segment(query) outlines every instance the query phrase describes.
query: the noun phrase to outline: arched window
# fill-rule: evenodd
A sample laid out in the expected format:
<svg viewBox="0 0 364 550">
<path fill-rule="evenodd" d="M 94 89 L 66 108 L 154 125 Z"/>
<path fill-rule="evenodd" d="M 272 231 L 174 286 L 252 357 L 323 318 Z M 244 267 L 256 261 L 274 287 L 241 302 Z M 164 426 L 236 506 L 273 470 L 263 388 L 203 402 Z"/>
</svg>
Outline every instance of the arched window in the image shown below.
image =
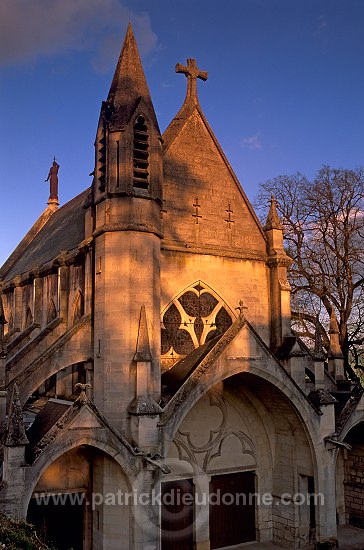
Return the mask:
<svg viewBox="0 0 364 550">
<path fill-rule="evenodd" d="M 148 129 L 144 117 L 139 115 L 134 125 L 133 148 L 133 186 L 139 188 L 144 189 L 148 189 L 149 181 L 149 140 Z"/>
<path fill-rule="evenodd" d="M 84 312 L 84 300 L 81 291 L 78 291 L 78 292 L 74 300 L 73 307 L 72 321 L 72 325 L 75 325 L 82 316 L 83 316 Z"/>
<path fill-rule="evenodd" d="M 225 332 L 233 322 L 233 316 L 228 307 L 221 298 L 203 283 L 199 281 L 185 291 L 168 306 L 162 316 L 162 356 L 168 358 L 185 356 L 212 338 Z"/>
<path fill-rule="evenodd" d="M 53 300 L 51 300 L 48 307 L 46 323 L 48 324 L 52 321 L 57 318 L 57 311 Z"/>
</svg>

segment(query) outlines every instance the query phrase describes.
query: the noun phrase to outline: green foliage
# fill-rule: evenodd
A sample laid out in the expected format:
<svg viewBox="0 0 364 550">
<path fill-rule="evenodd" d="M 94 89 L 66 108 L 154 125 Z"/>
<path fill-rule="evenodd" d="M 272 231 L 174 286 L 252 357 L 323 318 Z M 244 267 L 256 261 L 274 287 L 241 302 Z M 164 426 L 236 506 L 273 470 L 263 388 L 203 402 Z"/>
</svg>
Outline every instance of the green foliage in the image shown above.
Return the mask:
<svg viewBox="0 0 364 550">
<path fill-rule="evenodd" d="M 33 527 L 24 521 L 18 523 L 9 519 L 2 514 L 0 514 L 0 550 L 57 550 L 53 547 L 51 547 L 42 542 L 37 536 Z"/>
</svg>

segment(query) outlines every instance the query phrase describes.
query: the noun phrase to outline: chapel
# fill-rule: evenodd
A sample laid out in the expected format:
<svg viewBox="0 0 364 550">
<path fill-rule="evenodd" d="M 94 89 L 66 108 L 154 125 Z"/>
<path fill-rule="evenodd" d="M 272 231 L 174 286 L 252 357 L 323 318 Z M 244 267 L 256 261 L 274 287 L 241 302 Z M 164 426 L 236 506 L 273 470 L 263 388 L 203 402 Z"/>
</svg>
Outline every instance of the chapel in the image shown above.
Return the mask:
<svg viewBox="0 0 364 550">
<path fill-rule="evenodd" d="M 188 79 L 185 101 L 162 135 L 132 31 L 129 25 L 107 98 L 102 104 L 95 139 L 95 162 L 92 185 L 63 206 L 58 201 L 58 165 L 55 158 L 49 174 L 50 198 L 43 212 L 0 270 L 0 511 L 15 519 L 25 518 L 61 550 L 202 550 L 236 548 L 247 542 L 274 542 L 279 548 L 307 548 L 315 541 L 318 549 L 337 537 L 337 527 L 348 523 L 364 528 L 364 400 L 362 387 L 346 379 L 335 324 L 330 329 L 330 354 L 325 358 L 319 336 L 313 351 L 291 332 L 290 286 L 286 276 L 292 261 L 284 249 L 282 226 L 273 197 L 265 225 L 261 224 L 213 132 L 199 103 L 197 83 L 209 76 L 191 59 L 175 68 Z"/>
</svg>

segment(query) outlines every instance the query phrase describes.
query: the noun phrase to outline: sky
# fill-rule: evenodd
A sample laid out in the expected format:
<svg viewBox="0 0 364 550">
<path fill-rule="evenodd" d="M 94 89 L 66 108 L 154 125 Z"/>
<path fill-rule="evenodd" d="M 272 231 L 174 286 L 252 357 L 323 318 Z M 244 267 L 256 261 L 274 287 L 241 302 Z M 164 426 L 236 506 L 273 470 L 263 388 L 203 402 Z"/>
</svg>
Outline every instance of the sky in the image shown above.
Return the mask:
<svg viewBox="0 0 364 550">
<path fill-rule="evenodd" d="M 301 172 L 311 179 L 323 164 L 338 168 L 356 168 L 363 165 L 364 127 L 364 0 L 145 0 L 1 0 L 0 7 L 0 224 L 0 266 L 47 206 L 50 185 L 45 182 L 54 154 L 59 164 L 59 198 L 62 205 L 90 185 L 94 161 L 93 146 L 101 104 L 106 99 L 129 20 L 133 27 L 160 127 L 163 132 L 182 104 L 186 90 L 186 77 L 175 73 L 175 63 L 185 63 L 188 57 L 196 58 L 198 67 L 210 74 L 206 82 L 198 81 L 200 105 L 249 199 L 253 201 L 260 183 L 279 175 Z"/>
</svg>

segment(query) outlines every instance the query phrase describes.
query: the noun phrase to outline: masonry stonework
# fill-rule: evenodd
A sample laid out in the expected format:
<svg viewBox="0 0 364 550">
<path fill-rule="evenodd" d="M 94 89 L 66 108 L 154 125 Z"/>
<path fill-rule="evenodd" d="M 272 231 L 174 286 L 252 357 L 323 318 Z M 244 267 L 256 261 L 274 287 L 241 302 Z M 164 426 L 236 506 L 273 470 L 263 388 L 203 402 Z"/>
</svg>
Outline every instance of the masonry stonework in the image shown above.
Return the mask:
<svg viewBox="0 0 364 550">
<path fill-rule="evenodd" d="M 208 80 L 192 58 L 175 69 L 187 76 L 187 94 L 183 105 L 164 133 L 160 132 L 133 33 L 129 26 L 107 99 L 102 104 L 95 142 L 95 168 L 92 186 L 60 208 L 55 196 L 0 271 L 0 401 L 1 459 L 0 510 L 16 519 L 26 518 L 43 527 L 48 538 L 76 550 L 168 550 L 172 548 L 203 550 L 270 541 L 282 548 L 306 548 L 315 539 L 318 548 L 337 538 L 337 522 L 364 526 L 364 442 L 362 434 L 364 405 L 362 389 L 343 379 L 342 360 L 337 354 L 329 366 L 317 350 L 312 352 L 291 331 L 290 292 L 287 274 L 291 261 L 284 249 L 282 228 L 273 198 L 265 227 L 261 225 L 205 117 L 197 96 L 197 79 Z M 58 512 L 63 521 L 55 521 L 55 499 L 66 499 Z M 65 524 L 73 524 L 74 536 L 59 528 Z M 186 502 L 168 500 L 177 496 L 186 496 Z"/>
</svg>

